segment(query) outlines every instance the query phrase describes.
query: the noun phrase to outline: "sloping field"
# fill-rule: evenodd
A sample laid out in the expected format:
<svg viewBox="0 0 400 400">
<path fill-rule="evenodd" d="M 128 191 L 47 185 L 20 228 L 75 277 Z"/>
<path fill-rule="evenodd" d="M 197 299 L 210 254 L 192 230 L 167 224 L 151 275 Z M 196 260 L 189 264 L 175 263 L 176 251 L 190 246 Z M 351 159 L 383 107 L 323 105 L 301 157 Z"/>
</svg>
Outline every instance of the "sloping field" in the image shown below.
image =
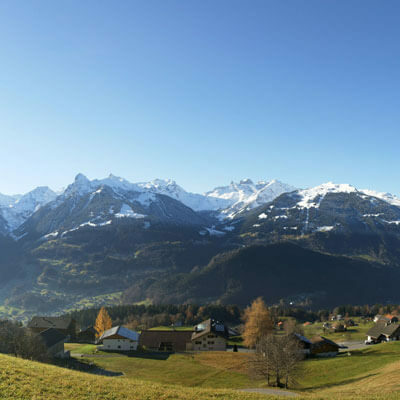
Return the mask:
<svg viewBox="0 0 400 400">
<path fill-rule="evenodd" d="M 175 400 L 203 400 L 207 399 L 246 400 L 273 399 L 274 397 L 252 394 L 241 393 L 233 390 L 201 389 L 151 383 L 120 377 L 113 378 L 93 375 L 35 362 L 20 359 L 0 354 L 0 398 L 18 400 L 22 399 L 49 400 L 64 400 L 68 399 L 81 400 Z"/>
</svg>

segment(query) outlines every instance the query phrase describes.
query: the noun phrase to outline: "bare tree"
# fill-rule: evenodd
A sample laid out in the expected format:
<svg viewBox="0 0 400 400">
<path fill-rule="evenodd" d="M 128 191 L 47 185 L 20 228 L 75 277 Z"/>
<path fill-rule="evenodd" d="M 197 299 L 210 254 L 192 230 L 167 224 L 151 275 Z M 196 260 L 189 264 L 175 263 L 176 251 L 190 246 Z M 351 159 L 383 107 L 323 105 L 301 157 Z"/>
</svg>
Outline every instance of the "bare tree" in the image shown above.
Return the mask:
<svg viewBox="0 0 400 400">
<path fill-rule="evenodd" d="M 300 345 L 293 335 L 279 335 L 268 334 L 261 337 L 256 346 L 256 350 L 250 361 L 250 369 L 254 376 L 266 379 L 268 385 L 275 384 L 275 386 L 288 388 L 289 384 L 295 383 L 294 377 L 294 373 L 298 367 L 299 362 L 303 357 Z"/>
<path fill-rule="evenodd" d="M 6 321 L 0 321 L 0 353 L 10 354 L 19 357 L 41 361 L 49 361 L 50 358 L 45 345 L 39 336 L 27 328 L 24 327 L 20 324 L 15 322 L 4 320 Z"/>
</svg>

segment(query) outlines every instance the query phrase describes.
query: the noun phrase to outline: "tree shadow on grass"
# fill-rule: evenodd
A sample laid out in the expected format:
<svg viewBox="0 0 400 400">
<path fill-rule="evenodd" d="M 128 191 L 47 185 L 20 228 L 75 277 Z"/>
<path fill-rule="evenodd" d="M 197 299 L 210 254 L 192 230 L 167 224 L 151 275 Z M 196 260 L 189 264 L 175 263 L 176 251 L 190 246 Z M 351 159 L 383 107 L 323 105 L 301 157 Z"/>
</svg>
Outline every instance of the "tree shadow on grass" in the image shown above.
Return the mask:
<svg viewBox="0 0 400 400">
<path fill-rule="evenodd" d="M 157 360 L 161 360 L 165 361 L 166 360 L 174 353 L 168 352 L 150 352 L 138 351 L 136 352 L 130 352 L 125 354 L 129 357 L 138 358 L 150 359 Z"/>
<path fill-rule="evenodd" d="M 121 372 L 110 371 L 96 365 L 95 363 L 91 362 L 87 362 L 75 359 L 76 358 L 68 358 L 70 359 L 54 360 L 53 364 L 60 367 L 81 372 L 84 372 L 96 375 L 108 376 L 110 377 L 121 376 L 124 374 Z"/>
<path fill-rule="evenodd" d="M 300 391 L 304 391 L 321 389 L 325 389 L 337 386 L 354 383 L 364 379 L 378 375 L 377 373 L 372 373 L 364 376 L 347 379 L 346 379 L 333 383 L 325 383 L 320 385 L 316 385 L 307 387 L 303 387 L 300 385 L 296 390 Z"/>
</svg>

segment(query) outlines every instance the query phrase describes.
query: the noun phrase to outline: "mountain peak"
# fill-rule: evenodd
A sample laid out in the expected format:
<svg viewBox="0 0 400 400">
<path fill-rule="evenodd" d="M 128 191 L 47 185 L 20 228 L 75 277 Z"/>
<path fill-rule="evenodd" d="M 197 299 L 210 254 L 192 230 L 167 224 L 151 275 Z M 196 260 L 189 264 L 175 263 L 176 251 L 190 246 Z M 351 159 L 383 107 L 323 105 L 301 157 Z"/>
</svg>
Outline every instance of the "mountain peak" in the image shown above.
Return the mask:
<svg viewBox="0 0 400 400">
<path fill-rule="evenodd" d="M 253 183 L 253 182 L 250 178 L 246 178 L 241 180 L 240 181 L 239 183 L 241 184 L 250 185 L 254 184 Z"/>
<path fill-rule="evenodd" d="M 82 173 L 78 173 L 75 178 L 75 183 L 86 183 L 90 182 L 88 178 L 83 174 Z"/>
</svg>

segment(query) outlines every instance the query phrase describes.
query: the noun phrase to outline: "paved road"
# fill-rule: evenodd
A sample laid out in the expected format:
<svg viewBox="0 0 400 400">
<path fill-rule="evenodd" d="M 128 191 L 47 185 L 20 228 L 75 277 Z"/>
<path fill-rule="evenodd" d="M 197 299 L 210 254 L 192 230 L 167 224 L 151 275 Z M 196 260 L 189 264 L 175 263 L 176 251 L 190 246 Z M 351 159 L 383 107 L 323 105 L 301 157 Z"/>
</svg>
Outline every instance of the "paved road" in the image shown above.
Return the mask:
<svg viewBox="0 0 400 400">
<path fill-rule="evenodd" d="M 254 393 L 269 395 L 281 396 L 286 397 L 296 397 L 299 395 L 296 393 L 284 390 L 276 389 L 266 389 L 258 388 L 250 389 L 252 388 L 248 389 L 242 389 L 239 391 Z"/>
<path fill-rule="evenodd" d="M 348 341 L 346 342 L 338 342 L 338 344 L 342 345 L 347 347 L 347 349 L 343 349 L 340 351 L 348 351 L 362 349 L 366 347 L 368 347 L 369 346 L 365 344 L 364 341 Z"/>
</svg>

